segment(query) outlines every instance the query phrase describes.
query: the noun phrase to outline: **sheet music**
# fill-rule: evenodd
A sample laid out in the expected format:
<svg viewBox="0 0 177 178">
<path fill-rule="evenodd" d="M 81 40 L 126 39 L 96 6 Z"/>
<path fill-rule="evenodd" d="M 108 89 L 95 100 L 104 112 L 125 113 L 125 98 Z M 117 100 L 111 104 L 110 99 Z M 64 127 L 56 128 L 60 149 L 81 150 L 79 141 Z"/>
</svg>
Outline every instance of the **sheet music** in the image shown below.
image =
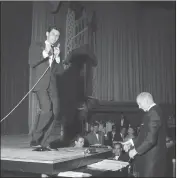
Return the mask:
<svg viewBox="0 0 177 178">
<path fill-rule="evenodd" d="M 67 171 L 65 172 L 61 172 L 57 175 L 59 176 L 64 177 L 90 177 L 93 175 L 86 173 L 71 171 Z"/>
<path fill-rule="evenodd" d="M 92 164 L 87 166 L 88 168 L 101 170 L 108 171 L 117 171 L 129 165 L 129 163 L 127 162 L 113 160 L 109 160 L 105 159 L 105 160 Z"/>
</svg>

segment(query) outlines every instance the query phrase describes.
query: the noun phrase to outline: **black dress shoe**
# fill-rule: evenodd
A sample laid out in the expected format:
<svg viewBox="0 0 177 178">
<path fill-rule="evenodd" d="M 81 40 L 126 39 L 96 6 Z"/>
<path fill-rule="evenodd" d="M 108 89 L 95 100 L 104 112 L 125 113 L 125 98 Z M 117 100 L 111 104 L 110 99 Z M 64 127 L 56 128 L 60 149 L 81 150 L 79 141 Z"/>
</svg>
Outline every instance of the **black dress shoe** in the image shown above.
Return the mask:
<svg viewBox="0 0 177 178">
<path fill-rule="evenodd" d="M 36 148 L 33 150 L 31 151 L 53 151 L 51 149 L 44 147 L 39 147 L 37 148 Z"/>
</svg>

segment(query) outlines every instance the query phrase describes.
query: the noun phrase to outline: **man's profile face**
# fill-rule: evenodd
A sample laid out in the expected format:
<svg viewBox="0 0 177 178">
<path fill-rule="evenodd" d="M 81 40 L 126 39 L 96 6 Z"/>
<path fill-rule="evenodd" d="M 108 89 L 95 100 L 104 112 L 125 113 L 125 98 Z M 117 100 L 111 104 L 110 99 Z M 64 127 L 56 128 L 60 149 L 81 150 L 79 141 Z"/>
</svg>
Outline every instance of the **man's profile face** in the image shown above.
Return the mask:
<svg viewBox="0 0 177 178">
<path fill-rule="evenodd" d="M 137 101 L 137 102 L 139 109 L 141 109 L 145 111 L 147 110 L 147 107 L 146 100 L 142 98 L 138 98 Z"/>
<path fill-rule="evenodd" d="M 133 134 L 135 133 L 134 129 L 130 127 L 128 130 L 128 134 L 132 135 Z"/>
<path fill-rule="evenodd" d="M 79 141 L 75 141 L 75 147 L 82 148 L 84 145 L 84 138 L 81 138 L 81 137 L 77 140 Z"/>
<path fill-rule="evenodd" d="M 52 45 L 54 45 L 57 41 L 59 39 L 60 33 L 58 30 L 54 29 L 50 30 L 52 31 L 46 33 L 47 39 L 48 42 Z"/>
<path fill-rule="evenodd" d="M 122 135 L 125 135 L 127 130 L 125 129 L 127 128 L 122 128 L 120 132 Z"/>
</svg>

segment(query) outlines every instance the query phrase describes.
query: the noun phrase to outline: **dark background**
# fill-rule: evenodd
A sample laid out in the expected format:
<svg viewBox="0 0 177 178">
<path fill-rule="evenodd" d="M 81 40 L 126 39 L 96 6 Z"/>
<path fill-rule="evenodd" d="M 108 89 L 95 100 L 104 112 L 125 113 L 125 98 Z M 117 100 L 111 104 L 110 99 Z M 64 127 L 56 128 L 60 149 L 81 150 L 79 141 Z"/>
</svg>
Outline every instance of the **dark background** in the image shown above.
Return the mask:
<svg viewBox="0 0 177 178">
<path fill-rule="evenodd" d="M 29 74 L 28 55 L 28 51 L 30 44 L 31 39 L 32 23 L 32 2 L 1 2 L 1 119 L 11 111 L 15 106 L 24 96 L 28 92 L 29 88 Z M 28 96 L 17 109 L 8 117 L 7 117 L 6 121 L 1 124 L 1 132 L 4 134 L 15 134 L 28 133 Z"/>
</svg>

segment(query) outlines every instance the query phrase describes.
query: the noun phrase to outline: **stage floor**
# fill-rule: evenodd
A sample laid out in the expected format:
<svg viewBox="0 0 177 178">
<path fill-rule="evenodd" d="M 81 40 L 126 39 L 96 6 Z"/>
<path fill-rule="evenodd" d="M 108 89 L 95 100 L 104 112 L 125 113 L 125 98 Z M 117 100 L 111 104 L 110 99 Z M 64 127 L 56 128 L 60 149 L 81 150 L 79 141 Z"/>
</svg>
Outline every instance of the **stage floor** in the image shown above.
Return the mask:
<svg viewBox="0 0 177 178">
<path fill-rule="evenodd" d="M 93 154 L 84 155 L 84 150 L 87 148 L 72 148 L 74 147 L 61 148 L 57 151 L 39 152 L 31 151 L 34 149 L 29 146 L 30 141 L 30 137 L 27 135 L 19 135 L 15 136 L 1 136 L 1 169 L 3 170 L 14 171 L 18 171 L 34 173 L 45 173 L 50 175 L 54 175 L 62 171 L 67 171 L 81 167 L 98 161 L 102 159 L 108 158 L 111 154 L 111 150 L 103 148 L 99 148 L 97 149 L 97 153 Z"/>
</svg>

